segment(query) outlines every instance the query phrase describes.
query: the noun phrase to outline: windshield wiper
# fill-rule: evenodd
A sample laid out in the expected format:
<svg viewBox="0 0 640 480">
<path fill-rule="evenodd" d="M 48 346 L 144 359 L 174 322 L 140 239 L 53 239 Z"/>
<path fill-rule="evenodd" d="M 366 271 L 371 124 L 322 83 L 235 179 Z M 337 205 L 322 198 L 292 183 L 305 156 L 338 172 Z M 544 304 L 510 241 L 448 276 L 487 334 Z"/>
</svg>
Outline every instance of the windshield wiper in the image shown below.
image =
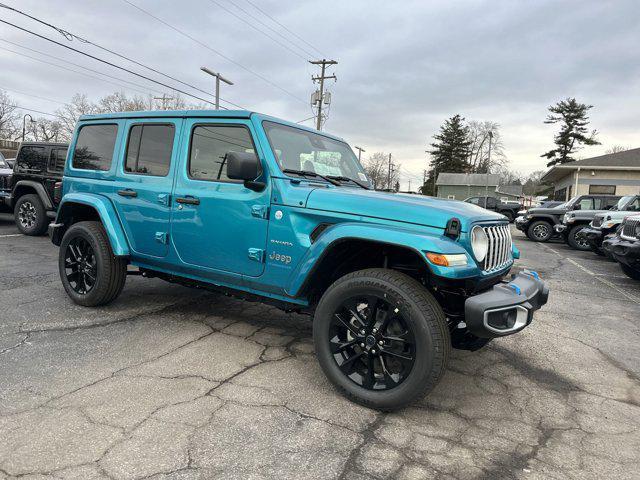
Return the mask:
<svg viewBox="0 0 640 480">
<path fill-rule="evenodd" d="M 284 169 L 283 172 L 284 173 L 296 174 L 302 176 L 313 177 L 320 178 L 336 186 L 341 186 L 341 183 L 333 179 L 315 172 L 306 170 Z"/>
<path fill-rule="evenodd" d="M 362 183 L 356 180 L 349 177 L 344 176 L 328 175 L 326 176 L 329 178 L 334 179 L 340 181 L 349 181 L 354 183 L 360 187 L 366 190 L 370 190 L 370 187 L 369 187 Z"/>
</svg>

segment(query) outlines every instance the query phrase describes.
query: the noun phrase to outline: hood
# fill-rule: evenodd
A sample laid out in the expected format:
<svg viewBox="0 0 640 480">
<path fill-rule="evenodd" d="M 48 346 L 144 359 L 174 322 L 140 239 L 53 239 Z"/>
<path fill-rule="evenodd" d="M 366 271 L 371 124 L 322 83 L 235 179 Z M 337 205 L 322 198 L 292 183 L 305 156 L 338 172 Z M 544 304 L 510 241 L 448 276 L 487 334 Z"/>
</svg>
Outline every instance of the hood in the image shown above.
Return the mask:
<svg viewBox="0 0 640 480">
<path fill-rule="evenodd" d="M 0 168 L 0 176 L 10 176 L 13 174 L 13 170 L 10 168 Z"/>
<path fill-rule="evenodd" d="M 307 208 L 349 214 L 421 225 L 444 229 L 449 219 L 455 217 L 460 220 L 463 233 L 468 231 L 471 222 L 505 220 L 504 216 L 469 203 L 459 201 L 442 199 L 420 195 L 390 193 L 344 187 L 334 188 L 314 189 L 310 194 L 307 201 Z"/>
<path fill-rule="evenodd" d="M 563 215 L 569 210 L 565 208 L 544 208 L 538 207 L 536 208 L 531 208 L 526 212 L 529 214 L 544 214 L 559 215 Z"/>
</svg>

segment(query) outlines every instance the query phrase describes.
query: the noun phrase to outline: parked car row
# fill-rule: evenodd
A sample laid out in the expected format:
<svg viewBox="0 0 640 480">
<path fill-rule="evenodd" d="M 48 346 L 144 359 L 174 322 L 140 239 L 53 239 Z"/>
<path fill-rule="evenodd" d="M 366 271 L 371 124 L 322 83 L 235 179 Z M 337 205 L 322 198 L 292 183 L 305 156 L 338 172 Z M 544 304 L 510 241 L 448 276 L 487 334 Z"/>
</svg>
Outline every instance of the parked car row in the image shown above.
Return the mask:
<svg viewBox="0 0 640 480">
<path fill-rule="evenodd" d="M 40 235 L 46 232 L 50 219 L 55 218 L 61 192 L 61 184 L 68 146 L 61 143 L 23 142 L 20 147 L 16 156 L 14 165 L 10 166 L 6 161 L 0 163 L 0 211 L 13 213 L 16 225 L 21 232 L 26 235 Z"/>
<path fill-rule="evenodd" d="M 626 275 L 640 281 L 640 213 L 640 194 L 620 197 L 599 195 L 584 195 L 573 198 L 568 202 L 552 208 L 542 208 L 532 209 L 516 219 L 516 227 L 525 233 L 529 239 L 538 242 L 546 242 L 555 237 L 560 237 L 572 248 L 585 251 L 591 250 L 596 254 L 605 256 L 618 262 Z"/>
<path fill-rule="evenodd" d="M 511 224 L 517 216 L 517 213 L 524 207 L 518 202 L 504 202 L 494 197 L 488 196 L 476 196 L 474 197 L 470 197 L 464 200 L 465 202 L 480 206 L 488 210 L 494 211 L 503 215 L 507 218 Z"/>
</svg>

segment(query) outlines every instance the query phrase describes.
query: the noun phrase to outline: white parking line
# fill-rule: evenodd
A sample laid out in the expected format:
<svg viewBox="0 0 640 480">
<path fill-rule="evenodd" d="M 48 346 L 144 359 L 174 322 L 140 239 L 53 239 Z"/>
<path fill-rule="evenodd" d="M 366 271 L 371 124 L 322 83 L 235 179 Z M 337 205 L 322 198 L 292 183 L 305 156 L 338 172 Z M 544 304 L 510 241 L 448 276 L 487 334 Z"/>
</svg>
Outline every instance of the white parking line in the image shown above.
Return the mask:
<svg viewBox="0 0 640 480">
<path fill-rule="evenodd" d="M 622 295 L 635 303 L 640 304 L 640 298 L 621 289 L 617 286 L 611 282 L 601 277 L 601 275 L 593 272 L 587 268 L 581 265 L 577 262 L 571 258 L 563 256 L 563 255 L 551 247 L 541 243 L 536 243 L 545 249 L 551 251 L 557 255 L 571 263 L 586 273 L 592 276 L 597 280 L 613 289 Z"/>
<path fill-rule="evenodd" d="M 1 236 L 0 234 L 0 238 L 13 237 L 23 236 L 23 234 L 2 234 Z"/>
</svg>

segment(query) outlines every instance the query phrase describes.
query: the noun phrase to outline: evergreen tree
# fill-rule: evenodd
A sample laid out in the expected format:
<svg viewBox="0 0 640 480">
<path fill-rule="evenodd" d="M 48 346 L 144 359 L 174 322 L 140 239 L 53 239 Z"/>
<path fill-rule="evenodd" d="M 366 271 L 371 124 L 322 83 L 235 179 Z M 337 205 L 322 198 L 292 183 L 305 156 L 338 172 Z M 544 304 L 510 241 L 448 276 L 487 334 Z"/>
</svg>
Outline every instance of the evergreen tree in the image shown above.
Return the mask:
<svg viewBox="0 0 640 480">
<path fill-rule="evenodd" d="M 432 149 L 429 152 L 431 156 L 429 177 L 422 191 L 426 194 L 429 193 L 435 195 L 434 186 L 434 175 L 445 172 L 448 173 L 464 173 L 469 171 L 469 165 L 468 160 L 472 143 L 469 137 L 469 129 L 464 123 L 464 118 L 458 114 L 446 120 L 438 133 L 432 137 L 437 141 L 431 144 Z"/>
<path fill-rule="evenodd" d="M 540 156 L 550 160 L 547 165 L 548 167 L 569 162 L 576 160 L 570 155 L 580 149 L 581 145 L 599 145 L 600 143 L 595 138 L 597 133 L 595 129 L 589 133 L 587 126 L 589 124 L 588 111 L 594 106 L 578 103 L 575 98 L 568 98 L 559 102 L 555 105 L 549 107 L 550 113 L 544 123 L 549 124 L 561 123 L 560 131 L 555 135 L 554 140 L 556 147 Z"/>
</svg>

